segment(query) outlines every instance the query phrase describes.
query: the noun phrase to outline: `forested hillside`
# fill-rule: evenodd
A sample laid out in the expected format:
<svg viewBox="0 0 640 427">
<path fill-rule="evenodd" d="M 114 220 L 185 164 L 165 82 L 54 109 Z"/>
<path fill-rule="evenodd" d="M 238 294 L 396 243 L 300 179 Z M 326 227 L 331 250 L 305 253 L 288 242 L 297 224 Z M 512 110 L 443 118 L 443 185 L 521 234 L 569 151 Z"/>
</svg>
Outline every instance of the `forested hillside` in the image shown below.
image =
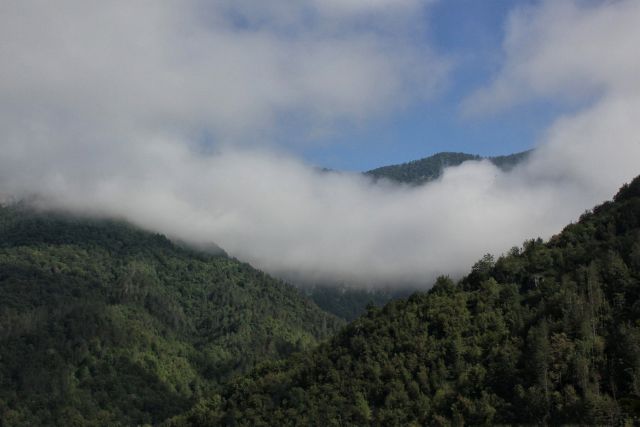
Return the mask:
<svg viewBox="0 0 640 427">
<path fill-rule="evenodd" d="M 415 288 L 411 288 L 405 287 L 396 289 L 390 288 L 370 289 L 356 288 L 352 288 L 345 285 L 337 285 L 319 284 L 312 287 L 300 287 L 305 294 L 322 309 L 337 316 L 338 317 L 347 321 L 351 321 L 364 314 L 369 306 L 376 306 L 380 307 L 393 300 L 407 297 L 415 291 Z"/>
<path fill-rule="evenodd" d="M 202 397 L 215 393 L 220 382 L 251 367 L 258 361 L 281 358 L 295 351 L 312 347 L 321 339 L 333 334 L 342 323 L 301 296 L 297 290 L 233 259 L 205 254 L 176 246 L 163 236 L 145 232 L 118 221 L 81 219 L 49 214 L 37 214 L 20 207 L 0 207 L 0 426 L 27 426 L 134 425 L 158 422 L 186 410 Z"/>
<path fill-rule="evenodd" d="M 640 177 L 621 189 L 613 202 L 607 202 L 587 214 L 546 243 L 534 239 L 495 260 L 488 255 L 473 266 L 471 273 L 458 283 L 441 277 L 429 292 L 415 294 L 408 299 L 393 302 L 381 309 L 372 309 L 321 347 L 280 362 L 267 364 L 234 382 L 185 415 L 174 420 L 174 425 L 298 425 L 302 426 L 377 425 L 381 426 L 525 424 L 562 423 L 616 425 L 640 422 L 640 202 Z"/>
<path fill-rule="evenodd" d="M 484 159 L 481 156 L 463 153 L 443 152 L 425 158 L 397 165 L 391 165 L 377 168 L 364 173 L 378 179 L 385 178 L 393 181 L 419 185 L 436 179 L 440 177 L 446 167 L 457 166 L 466 161 Z M 504 156 L 490 157 L 485 158 L 498 167 L 504 170 L 509 170 L 519 163 L 525 160 L 529 155 L 531 151 L 522 152 Z"/>
</svg>

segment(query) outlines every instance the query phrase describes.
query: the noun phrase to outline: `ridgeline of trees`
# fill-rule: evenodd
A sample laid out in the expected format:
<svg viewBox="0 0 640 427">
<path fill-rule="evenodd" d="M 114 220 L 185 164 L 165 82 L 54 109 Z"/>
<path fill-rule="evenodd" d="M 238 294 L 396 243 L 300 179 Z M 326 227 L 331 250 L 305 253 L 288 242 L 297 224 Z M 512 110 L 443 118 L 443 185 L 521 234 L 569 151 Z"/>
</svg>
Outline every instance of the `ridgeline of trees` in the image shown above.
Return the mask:
<svg viewBox="0 0 640 427">
<path fill-rule="evenodd" d="M 391 165 L 378 168 L 365 172 L 366 175 L 370 175 L 376 179 L 384 178 L 398 182 L 419 185 L 439 178 L 446 167 L 457 166 L 466 161 L 473 160 L 483 160 L 481 156 L 463 153 L 445 152 L 441 152 L 429 157 L 397 165 Z M 530 155 L 531 150 L 504 156 L 491 157 L 485 158 L 501 169 L 507 171 L 526 159 Z"/>
<path fill-rule="evenodd" d="M 214 256 L 176 246 L 163 236 L 145 232 L 118 221 L 75 219 L 53 214 L 37 214 L 18 206 L 0 208 L 0 426 L 62 425 L 66 426 L 129 425 L 155 424 L 191 408 L 194 403 L 217 391 L 220 383 L 233 375 L 247 371 L 258 361 L 282 358 L 296 351 L 307 349 L 336 332 L 342 322 L 323 312 L 291 287 L 225 255 Z"/>
<path fill-rule="evenodd" d="M 315 350 L 297 354 L 286 360 L 262 365 L 247 376 L 238 378 L 184 415 L 174 419 L 171 425 L 284 426 L 290 425 L 313 426 L 374 425 L 381 426 L 529 424 L 575 424 L 630 425 L 640 420 L 640 177 L 620 190 L 614 200 L 597 207 L 546 243 L 533 239 L 496 260 L 488 255 L 474 265 L 470 274 L 457 283 L 443 276 L 430 291 L 388 304 L 382 309 L 374 308 Z"/>
</svg>

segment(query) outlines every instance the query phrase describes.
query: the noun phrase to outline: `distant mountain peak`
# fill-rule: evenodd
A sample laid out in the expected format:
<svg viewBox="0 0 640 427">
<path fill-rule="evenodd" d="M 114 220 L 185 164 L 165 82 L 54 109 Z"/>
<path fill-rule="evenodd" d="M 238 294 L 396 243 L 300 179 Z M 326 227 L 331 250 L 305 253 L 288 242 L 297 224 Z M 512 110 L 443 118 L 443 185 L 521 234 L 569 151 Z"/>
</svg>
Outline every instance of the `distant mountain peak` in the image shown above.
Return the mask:
<svg viewBox="0 0 640 427">
<path fill-rule="evenodd" d="M 365 174 L 371 176 L 375 179 L 387 179 L 397 182 L 418 185 L 438 179 L 442 174 L 445 168 L 453 166 L 457 166 L 467 161 L 474 160 L 476 161 L 485 159 L 490 161 L 499 168 L 506 171 L 510 170 L 515 166 L 528 158 L 528 157 L 533 150 L 526 151 L 509 155 L 490 157 L 484 157 L 477 155 L 459 152 L 440 152 L 428 157 L 399 164 L 384 166 L 365 172 Z"/>
</svg>

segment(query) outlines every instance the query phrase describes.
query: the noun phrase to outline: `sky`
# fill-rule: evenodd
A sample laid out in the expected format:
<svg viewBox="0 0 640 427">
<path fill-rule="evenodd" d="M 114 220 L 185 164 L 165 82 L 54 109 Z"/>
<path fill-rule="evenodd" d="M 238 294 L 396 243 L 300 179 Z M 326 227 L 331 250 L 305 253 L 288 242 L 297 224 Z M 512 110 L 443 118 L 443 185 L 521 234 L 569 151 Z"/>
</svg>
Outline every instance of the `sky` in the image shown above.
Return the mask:
<svg viewBox="0 0 640 427">
<path fill-rule="evenodd" d="M 637 0 L 532 0 L 528 1 L 396 0 L 162 0 L 91 2 L 84 0 L 4 0 L 0 6 L 0 200 L 33 199 L 39 208 L 93 216 L 122 218 L 143 228 L 198 245 L 217 243 L 232 255 L 279 277 L 299 283 L 339 282 L 355 286 L 431 285 L 439 274 L 459 276 L 486 253 L 499 255 L 533 237 L 548 238 L 596 204 L 611 198 L 620 186 L 637 175 L 640 146 L 640 56 L 638 52 L 640 4 Z M 486 155 L 507 154 L 535 147 L 529 160 L 507 173 L 482 160 L 447 168 L 441 179 L 418 188 L 373 180 L 354 172 L 422 157 L 441 151 L 462 151 Z"/>
<path fill-rule="evenodd" d="M 407 162 L 444 151 L 463 152 L 485 156 L 504 155 L 524 151 L 533 147 L 543 131 L 557 116 L 571 107 L 551 100 L 529 104 L 518 109 L 489 117 L 476 118 L 462 117 L 458 106 L 469 92 L 485 83 L 499 67 L 502 57 L 501 41 L 509 12 L 519 7 L 535 4 L 533 0 L 452 0 L 436 2 L 425 14 L 426 29 L 419 39 L 454 64 L 450 74 L 434 98 L 412 105 L 378 121 L 368 123 L 364 126 L 347 127 L 330 139 L 331 144 L 319 144 L 305 147 L 299 152 L 307 162 L 334 169 L 358 171 L 368 170 L 384 165 Z"/>
<path fill-rule="evenodd" d="M 503 55 L 501 44 L 509 11 L 536 3 L 531 0 L 452 0 L 435 2 L 425 13 L 426 28 L 419 40 L 453 63 L 453 69 L 437 95 L 433 98 L 401 110 L 390 116 L 364 126 L 347 127 L 330 139 L 332 143 L 307 146 L 299 152 L 308 162 L 332 169 L 362 171 L 390 164 L 401 163 L 425 157 L 443 151 L 463 152 L 487 156 L 504 155 L 524 151 L 533 147 L 543 131 L 557 116 L 571 107 L 551 100 L 529 104 L 518 109 L 489 117 L 476 118 L 462 117 L 459 110 L 460 103 L 472 90 L 486 82 L 499 67 Z"/>
</svg>

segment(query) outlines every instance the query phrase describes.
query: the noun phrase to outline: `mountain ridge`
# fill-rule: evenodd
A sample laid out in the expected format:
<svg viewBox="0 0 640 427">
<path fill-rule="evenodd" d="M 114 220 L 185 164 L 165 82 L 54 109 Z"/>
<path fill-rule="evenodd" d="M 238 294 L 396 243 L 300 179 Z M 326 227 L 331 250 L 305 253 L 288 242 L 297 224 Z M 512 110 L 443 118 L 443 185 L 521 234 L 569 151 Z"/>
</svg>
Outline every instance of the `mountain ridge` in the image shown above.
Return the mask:
<svg viewBox="0 0 640 427">
<path fill-rule="evenodd" d="M 533 150 L 526 151 L 507 155 L 488 157 L 460 152 L 440 152 L 427 157 L 403 163 L 383 166 L 364 172 L 364 174 L 372 177 L 377 180 L 383 178 L 398 182 L 416 185 L 420 185 L 434 180 L 439 178 L 446 167 L 458 166 L 466 161 L 471 161 L 488 160 L 499 168 L 505 171 L 510 170 L 518 164 L 526 160 Z"/>
</svg>

